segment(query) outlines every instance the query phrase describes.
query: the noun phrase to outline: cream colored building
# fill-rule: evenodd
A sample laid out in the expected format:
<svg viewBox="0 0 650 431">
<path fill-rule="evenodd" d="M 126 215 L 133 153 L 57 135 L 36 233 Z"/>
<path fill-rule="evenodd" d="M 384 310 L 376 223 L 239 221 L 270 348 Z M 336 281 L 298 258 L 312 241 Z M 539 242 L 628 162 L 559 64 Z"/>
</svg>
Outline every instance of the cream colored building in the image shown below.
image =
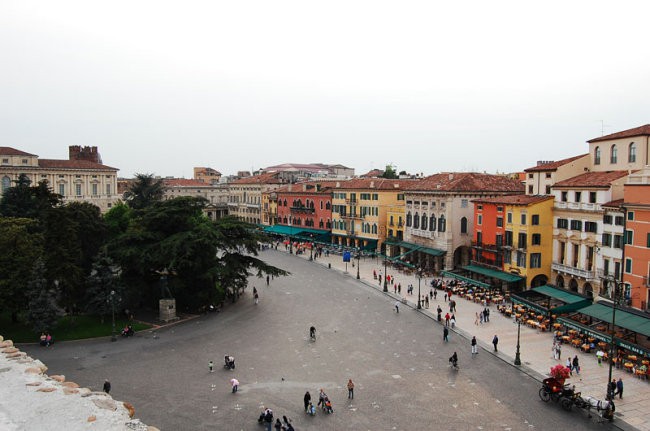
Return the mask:
<svg viewBox="0 0 650 431">
<path fill-rule="evenodd" d="M 582 174 L 590 169 L 591 160 L 589 154 L 584 154 L 557 161 L 539 161 L 536 166 L 524 170 L 526 176 L 525 185 L 526 195 L 552 195 L 552 186 L 557 182 Z"/>
<path fill-rule="evenodd" d="M 228 212 L 229 214 L 249 223 L 258 224 L 262 224 L 263 212 L 263 194 L 275 190 L 281 186 L 282 182 L 278 177 L 278 172 L 272 173 L 265 173 L 258 175 L 247 177 L 228 183 L 229 196 L 228 205 Z"/>
<path fill-rule="evenodd" d="M 639 127 L 592 139 L 588 141 L 591 161 L 591 170 L 596 171 L 633 170 L 638 170 L 650 164 L 650 124 Z"/>
<path fill-rule="evenodd" d="M 228 215 L 228 206 L 229 192 L 228 185 L 224 183 L 215 183 L 203 182 L 192 179 L 167 178 L 162 180 L 165 187 L 163 199 L 170 199 L 183 196 L 200 197 L 206 199 L 208 203 L 204 211 L 207 217 L 213 220 L 221 218 Z"/>
<path fill-rule="evenodd" d="M 63 203 L 79 201 L 91 203 L 99 207 L 102 212 L 109 210 L 120 198 L 117 192 L 117 175 L 118 169 L 102 164 L 101 159 L 96 147 L 69 146 L 69 160 L 49 159 L 40 159 L 39 156 L 9 147 L 0 147 L 0 181 L 2 192 L 13 185 L 21 174 L 26 174 L 34 185 L 46 179 L 51 190 L 63 197 Z"/>
</svg>

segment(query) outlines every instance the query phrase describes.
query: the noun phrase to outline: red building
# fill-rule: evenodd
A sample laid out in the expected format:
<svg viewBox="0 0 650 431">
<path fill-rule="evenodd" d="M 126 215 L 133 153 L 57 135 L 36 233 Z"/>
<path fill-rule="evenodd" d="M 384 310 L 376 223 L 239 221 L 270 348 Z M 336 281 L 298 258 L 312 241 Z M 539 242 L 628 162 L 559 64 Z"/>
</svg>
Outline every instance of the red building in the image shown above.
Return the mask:
<svg viewBox="0 0 650 431">
<path fill-rule="evenodd" d="M 289 236 L 295 236 L 299 239 L 329 242 L 332 219 L 332 195 L 331 188 L 336 183 L 332 181 L 311 181 L 284 186 L 276 190 L 277 200 L 277 216 L 276 225 L 292 227 Z"/>
<path fill-rule="evenodd" d="M 505 219 L 504 204 L 496 199 L 493 201 L 486 199 L 473 201 L 474 205 L 474 228 L 472 244 L 472 260 L 482 265 L 493 267 L 500 270 L 503 268 L 503 241 L 505 233 Z"/>
</svg>

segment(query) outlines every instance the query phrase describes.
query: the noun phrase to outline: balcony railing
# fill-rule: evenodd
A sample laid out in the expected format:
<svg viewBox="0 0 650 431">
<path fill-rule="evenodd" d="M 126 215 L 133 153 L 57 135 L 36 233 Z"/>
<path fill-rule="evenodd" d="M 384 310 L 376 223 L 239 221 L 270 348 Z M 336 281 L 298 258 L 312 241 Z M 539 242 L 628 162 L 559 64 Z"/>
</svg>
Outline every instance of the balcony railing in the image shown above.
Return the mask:
<svg viewBox="0 0 650 431">
<path fill-rule="evenodd" d="M 586 279 L 587 280 L 592 280 L 596 279 L 596 271 L 590 271 L 583 269 L 573 267 L 554 262 L 552 265 L 552 270 L 559 272 Z"/>
<path fill-rule="evenodd" d="M 341 218 L 348 219 L 362 219 L 364 218 L 355 213 L 353 214 L 349 214 L 341 215 Z"/>
<path fill-rule="evenodd" d="M 472 241 L 470 245 L 474 248 L 485 250 L 499 251 L 503 249 L 502 245 L 488 244 L 482 242 Z"/>
<path fill-rule="evenodd" d="M 601 205 L 596 203 L 571 202 L 564 202 L 560 201 L 554 203 L 555 208 L 560 209 L 568 209 L 588 211 L 601 211 Z"/>
<path fill-rule="evenodd" d="M 315 209 L 314 208 L 304 207 L 290 207 L 290 211 L 293 212 L 300 213 L 313 214 L 315 213 Z"/>
</svg>

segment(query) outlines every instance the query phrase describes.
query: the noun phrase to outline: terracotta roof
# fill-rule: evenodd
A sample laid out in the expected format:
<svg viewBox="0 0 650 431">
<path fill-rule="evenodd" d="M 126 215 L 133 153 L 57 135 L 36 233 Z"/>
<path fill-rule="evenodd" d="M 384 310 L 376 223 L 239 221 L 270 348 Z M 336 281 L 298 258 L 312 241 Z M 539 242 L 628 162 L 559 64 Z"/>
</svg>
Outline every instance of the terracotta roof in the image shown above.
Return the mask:
<svg viewBox="0 0 650 431">
<path fill-rule="evenodd" d="M 472 200 L 472 202 L 479 203 L 490 203 L 510 205 L 529 205 L 541 202 L 548 200 L 553 200 L 555 197 L 548 195 L 507 195 L 498 197 L 482 199 Z"/>
<path fill-rule="evenodd" d="M 380 169 L 374 169 L 362 175 L 359 176 L 362 178 L 377 177 L 381 177 L 379 176 L 383 175 L 384 171 Z"/>
<path fill-rule="evenodd" d="M 541 164 L 534 167 L 528 168 L 524 170 L 525 172 L 546 171 L 556 171 L 559 167 L 569 163 L 573 161 L 589 155 L 588 153 L 585 154 L 583 154 L 565 159 L 548 163 Z"/>
<path fill-rule="evenodd" d="M 607 135 L 589 140 L 588 143 L 613 140 L 616 139 L 632 137 L 639 136 L 646 136 L 650 135 L 650 123 L 642 126 Z"/>
<path fill-rule="evenodd" d="M 267 173 L 263 173 L 259 175 L 252 176 L 239 179 L 232 182 L 229 184 L 279 184 L 283 182 L 278 178 L 278 172 L 269 172 Z"/>
<path fill-rule="evenodd" d="M 55 169 L 75 169 L 102 170 L 113 170 L 117 171 L 119 169 L 116 168 L 93 162 L 85 160 L 68 160 L 46 159 L 39 159 L 38 164 L 40 168 Z"/>
<path fill-rule="evenodd" d="M 0 147 L 0 155 L 15 156 L 36 156 L 36 155 L 24 152 L 20 150 L 15 149 L 11 147 Z"/>
<path fill-rule="evenodd" d="M 603 207 L 620 208 L 622 204 L 623 206 L 624 200 L 625 199 L 616 199 L 618 200 L 611 201 L 607 203 L 600 205 Z"/>
<path fill-rule="evenodd" d="M 212 187 L 212 185 L 208 183 L 198 181 L 193 179 L 173 178 L 163 179 L 163 184 L 168 187 Z"/>
<path fill-rule="evenodd" d="M 442 173 L 436 174 L 417 180 L 409 182 L 407 190 L 420 191 L 468 192 L 524 192 L 524 186 L 519 180 L 500 175 L 477 173 L 470 173 L 463 172 L 459 173 Z"/>
<path fill-rule="evenodd" d="M 335 183 L 334 189 L 353 189 L 386 190 L 405 190 L 405 188 L 414 183 L 414 180 L 391 179 L 379 178 L 355 178 L 353 179 L 335 182 L 338 186 Z"/>
<path fill-rule="evenodd" d="M 573 188 L 578 187 L 610 187 L 611 182 L 624 177 L 628 175 L 628 171 L 605 171 L 603 172 L 587 172 L 577 176 L 558 182 L 553 185 L 554 188 L 565 187 L 569 187 Z"/>
</svg>

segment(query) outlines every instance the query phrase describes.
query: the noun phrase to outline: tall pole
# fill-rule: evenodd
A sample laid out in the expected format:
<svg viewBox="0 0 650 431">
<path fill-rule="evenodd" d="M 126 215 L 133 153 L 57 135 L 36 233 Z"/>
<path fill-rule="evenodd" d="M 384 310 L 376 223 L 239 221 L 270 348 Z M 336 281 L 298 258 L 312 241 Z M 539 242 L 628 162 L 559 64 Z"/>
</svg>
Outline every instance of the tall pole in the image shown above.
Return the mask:
<svg viewBox="0 0 650 431">
<path fill-rule="evenodd" d="M 421 274 L 422 276 L 421 269 L 419 268 L 417 269 L 418 283 L 418 299 L 417 308 L 418 310 L 422 308 L 422 302 L 420 289 L 421 283 Z"/>
<path fill-rule="evenodd" d="M 356 257 L 357 259 L 357 273 L 356 277 L 359 281 L 360 277 L 360 252 L 359 252 Z"/>
<path fill-rule="evenodd" d="M 115 291 L 111 289 L 110 295 L 111 299 L 112 311 L 112 332 L 111 341 L 114 342 L 116 341 L 116 337 L 115 316 L 115 310 L 114 303 Z"/>
<path fill-rule="evenodd" d="M 388 292 L 387 281 L 387 256 L 384 256 L 384 277 L 383 292 Z"/>
<path fill-rule="evenodd" d="M 608 379 L 606 383 L 606 399 L 610 399 L 613 395 L 610 392 L 609 385 L 612 380 L 612 376 L 614 355 L 615 347 L 614 343 L 615 325 L 615 318 L 617 301 L 619 300 L 620 292 L 621 288 L 624 284 L 614 279 L 605 279 L 605 284 L 610 282 L 614 284 L 614 290 L 612 294 L 612 322 L 610 342 L 609 357 L 609 362 Z"/>
<path fill-rule="evenodd" d="M 516 365 L 521 365 L 520 350 L 520 329 L 521 323 L 518 319 L 517 323 L 518 325 L 517 340 L 516 351 L 514 363 Z"/>
</svg>

